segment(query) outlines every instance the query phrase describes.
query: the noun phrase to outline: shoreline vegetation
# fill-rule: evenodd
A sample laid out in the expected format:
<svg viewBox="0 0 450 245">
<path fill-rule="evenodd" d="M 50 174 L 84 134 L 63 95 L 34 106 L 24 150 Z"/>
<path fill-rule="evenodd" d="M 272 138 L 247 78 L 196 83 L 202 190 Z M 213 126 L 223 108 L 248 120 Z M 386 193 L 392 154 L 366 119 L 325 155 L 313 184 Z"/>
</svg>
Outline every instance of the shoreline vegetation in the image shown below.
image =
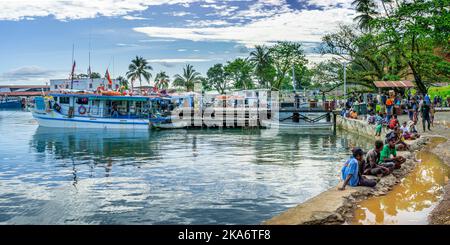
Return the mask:
<svg viewBox="0 0 450 245">
<path fill-rule="evenodd" d="M 414 169 L 418 163 L 416 156 L 417 151 L 430 151 L 438 156 L 446 164 L 450 166 L 448 155 L 448 151 L 450 143 L 448 139 L 448 127 L 439 129 L 447 133 L 441 136 L 431 135 L 427 135 L 407 142 L 410 150 L 398 152 L 398 155 L 405 157 L 406 161 L 400 169 L 394 170 L 392 174 L 382 177 L 377 177 L 373 176 L 372 179 L 378 179 L 377 185 L 373 188 L 365 187 L 350 187 L 341 192 L 338 187 L 342 185 L 342 181 L 336 186 L 272 218 L 263 222 L 264 225 L 290 225 L 337 224 L 349 224 L 353 217 L 357 205 L 360 201 L 369 199 L 378 196 L 385 195 Z M 450 207 L 450 182 L 447 182 L 442 200 L 436 206 L 430 214 L 428 218 L 429 224 L 450 224 L 450 216 L 447 211 Z M 345 118 L 338 116 L 338 126 L 344 130 L 372 138 L 374 132 L 366 122 L 358 119 Z M 438 137 L 442 140 L 433 140 Z M 353 130 L 358 127 L 360 130 Z"/>
</svg>

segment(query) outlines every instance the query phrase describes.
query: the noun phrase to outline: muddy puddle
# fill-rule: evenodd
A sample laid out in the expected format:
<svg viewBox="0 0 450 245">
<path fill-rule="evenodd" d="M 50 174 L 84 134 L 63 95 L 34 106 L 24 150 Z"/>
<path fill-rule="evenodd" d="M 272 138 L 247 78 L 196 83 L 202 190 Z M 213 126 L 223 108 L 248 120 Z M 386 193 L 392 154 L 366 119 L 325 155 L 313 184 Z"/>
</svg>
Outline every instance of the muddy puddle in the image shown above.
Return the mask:
<svg viewBox="0 0 450 245">
<path fill-rule="evenodd" d="M 407 225 L 416 224 L 428 224 L 428 216 L 433 209 L 442 197 L 443 193 L 443 188 L 448 181 L 450 176 L 450 168 L 441 162 L 438 156 L 428 151 L 431 147 L 435 147 L 439 143 L 445 142 L 445 138 L 433 138 L 426 148 L 416 154 L 416 159 L 420 159 L 414 170 L 389 192 L 385 196 L 373 197 L 363 201 L 358 204 L 351 224 L 403 224 Z"/>
</svg>

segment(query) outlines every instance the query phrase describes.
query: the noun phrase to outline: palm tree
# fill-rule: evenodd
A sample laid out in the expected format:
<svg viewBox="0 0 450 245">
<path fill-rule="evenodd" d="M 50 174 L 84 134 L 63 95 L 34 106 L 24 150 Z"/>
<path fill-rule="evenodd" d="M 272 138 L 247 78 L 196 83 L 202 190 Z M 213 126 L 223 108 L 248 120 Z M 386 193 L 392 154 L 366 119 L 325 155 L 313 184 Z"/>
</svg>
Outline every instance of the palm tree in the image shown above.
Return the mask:
<svg viewBox="0 0 450 245">
<path fill-rule="evenodd" d="M 371 24 L 374 15 L 378 14 L 377 10 L 376 9 L 376 3 L 372 0 L 354 0 L 351 4 L 355 6 L 355 10 L 360 14 L 353 19 L 359 22 L 358 23 L 358 24 L 361 29 L 368 30 L 371 28 Z"/>
<path fill-rule="evenodd" d="M 147 60 L 142 57 L 140 57 L 136 56 L 136 58 L 132 60 L 130 65 L 129 66 L 129 70 L 126 74 L 128 79 L 131 79 L 131 83 L 133 86 L 133 82 L 138 79 L 140 83 L 140 87 L 142 87 L 142 76 L 148 83 L 152 75 L 149 71 L 154 69 L 148 64 Z"/>
<path fill-rule="evenodd" d="M 155 77 L 155 86 L 159 89 L 167 89 L 169 85 L 169 76 L 165 73 L 167 72 L 162 71 L 158 73 L 157 73 Z"/>
<path fill-rule="evenodd" d="M 266 84 L 265 73 L 267 72 L 267 68 L 269 67 L 271 63 L 270 50 L 266 46 L 256 45 L 255 50 L 250 53 L 249 61 L 255 66 L 255 73 L 258 78 L 260 85 L 264 86 L 265 88 Z"/>
<path fill-rule="evenodd" d="M 122 76 L 120 76 L 116 79 L 119 81 L 119 84 L 122 88 L 122 85 L 125 89 L 129 90 L 128 89 L 129 84 L 128 86 L 128 80 Z"/>
<path fill-rule="evenodd" d="M 187 64 L 185 68 L 183 68 L 183 75 L 176 74 L 173 83 L 174 86 L 182 87 L 186 87 L 187 92 L 188 91 L 193 90 L 195 81 L 196 82 L 201 82 L 201 80 L 200 73 L 195 70 L 192 65 L 188 64 Z"/>
</svg>

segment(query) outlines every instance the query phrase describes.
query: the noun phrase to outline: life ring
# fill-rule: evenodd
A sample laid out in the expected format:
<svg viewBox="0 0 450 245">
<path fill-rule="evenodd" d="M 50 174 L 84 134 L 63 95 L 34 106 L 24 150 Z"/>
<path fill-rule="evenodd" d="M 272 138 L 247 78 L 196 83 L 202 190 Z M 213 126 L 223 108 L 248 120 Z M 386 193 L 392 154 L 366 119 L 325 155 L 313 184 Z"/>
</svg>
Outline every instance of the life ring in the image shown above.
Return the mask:
<svg viewBox="0 0 450 245">
<path fill-rule="evenodd" d="M 82 106 L 81 105 L 78 109 L 79 114 L 81 115 L 85 114 L 87 110 L 86 111 L 86 107 Z"/>
</svg>

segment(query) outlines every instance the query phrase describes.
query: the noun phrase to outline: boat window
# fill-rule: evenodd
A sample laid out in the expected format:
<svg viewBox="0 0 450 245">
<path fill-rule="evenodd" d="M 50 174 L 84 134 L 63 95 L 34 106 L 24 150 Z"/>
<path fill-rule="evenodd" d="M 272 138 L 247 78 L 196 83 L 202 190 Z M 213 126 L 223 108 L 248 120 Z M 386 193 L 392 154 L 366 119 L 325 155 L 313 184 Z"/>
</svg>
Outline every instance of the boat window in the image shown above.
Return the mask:
<svg viewBox="0 0 450 245">
<path fill-rule="evenodd" d="M 81 104 L 80 105 L 84 104 L 88 104 L 88 98 L 77 98 L 77 104 Z"/>
<path fill-rule="evenodd" d="M 59 100 L 60 104 L 69 104 L 69 97 L 59 97 Z"/>
</svg>

